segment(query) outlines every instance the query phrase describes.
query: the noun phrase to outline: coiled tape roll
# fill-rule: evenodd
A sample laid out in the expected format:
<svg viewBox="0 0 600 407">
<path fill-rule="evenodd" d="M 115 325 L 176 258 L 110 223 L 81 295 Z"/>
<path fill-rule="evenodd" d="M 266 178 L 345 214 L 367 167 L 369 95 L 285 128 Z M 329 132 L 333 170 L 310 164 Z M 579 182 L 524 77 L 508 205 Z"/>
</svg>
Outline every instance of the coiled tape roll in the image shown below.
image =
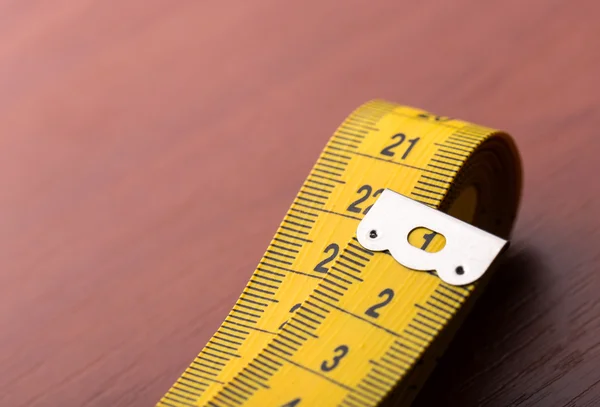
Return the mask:
<svg viewBox="0 0 600 407">
<path fill-rule="evenodd" d="M 410 404 L 476 297 L 485 286 L 490 272 L 473 284 L 458 286 L 443 282 L 434 271 L 416 271 L 402 266 L 389 253 L 368 251 L 356 239 L 357 226 L 386 188 L 503 238 L 508 238 L 516 216 L 521 191 L 521 166 L 516 147 L 506 133 L 384 101 L 372 101 L 356 109 L 335 132 L 315 164 L 238 301 L 218 330 L 180 378 L 157 404 L 163 407 L 196 406 L 272 406 L 281 407 L 406 405 Z M 409 244 L 428 252 L 440 251 L 447 239 L 432 228 L 417 228 L 408 235 Z"/>
</svg>

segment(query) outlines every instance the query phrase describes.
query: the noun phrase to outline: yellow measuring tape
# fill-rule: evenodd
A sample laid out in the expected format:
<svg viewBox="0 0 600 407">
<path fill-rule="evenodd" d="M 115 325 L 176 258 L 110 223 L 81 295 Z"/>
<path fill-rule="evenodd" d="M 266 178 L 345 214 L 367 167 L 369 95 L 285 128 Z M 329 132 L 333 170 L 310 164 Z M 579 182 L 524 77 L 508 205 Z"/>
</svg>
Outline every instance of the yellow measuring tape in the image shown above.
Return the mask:
<svg viewBox="0 0 600 407">
<path fill-rule="evenodd" d="M 367 251 L 356 239 L 357 225 L 385 188 L 392 190 L 504 238 L 510 234 L 519 203 L 521 184 L 521 168 L 517 150 L 507 134 L 451 118 L 436 116 L 421 110 L 380 101 L 371 101 L 358 108 L 340 126 L 327 144 L 297 196 L 241 296 L 219 329 L 179 379 L 157 404 L 162 407 L 199 406 L 258 406 L 295 407 L 318 406 L 375 406 L 390 402 L 400 405 L 410 404 L 487 280 L 489 273 L 475 283 L 467 286 L 453 286 L 444 282 L 433 272 L 414 271 L 401 265 L 388 253 Z M 430 252 L 439 251 L 446 244 L 443 236 L 423 227 L 410 233 L 408 240 L 414 246 Z"/>
</svg>

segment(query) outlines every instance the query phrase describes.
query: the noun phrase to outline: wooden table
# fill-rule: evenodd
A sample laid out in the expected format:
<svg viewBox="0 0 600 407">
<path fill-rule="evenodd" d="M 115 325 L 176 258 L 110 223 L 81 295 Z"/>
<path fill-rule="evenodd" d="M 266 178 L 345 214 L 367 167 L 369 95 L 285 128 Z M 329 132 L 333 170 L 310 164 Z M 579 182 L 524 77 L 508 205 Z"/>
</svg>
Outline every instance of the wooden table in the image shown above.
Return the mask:
<svg viewBox="0 0 600 407">
<path fill-rule="evenodd" d="M 511 131 L 521 149 L 525 170 L 525 194 L 507 265 L 502 268 L 417 401 L 416 406 L 600 406 L 600 180 L 600 41 L 599 4 L 595 1 L 357 1 L 320 0 L 296 2 L 268 0 L 219 2 L 147 0 L 110 2 L 82 0 L 29 1 L 9 0 L 0 3 L 0 318 L 0 405 L 14 407 L 99 406 L 152 406 L 213 333 L 241 291 L 322 146 L 349 111 L 370 98 L 383 98 Z"/>
</svg>

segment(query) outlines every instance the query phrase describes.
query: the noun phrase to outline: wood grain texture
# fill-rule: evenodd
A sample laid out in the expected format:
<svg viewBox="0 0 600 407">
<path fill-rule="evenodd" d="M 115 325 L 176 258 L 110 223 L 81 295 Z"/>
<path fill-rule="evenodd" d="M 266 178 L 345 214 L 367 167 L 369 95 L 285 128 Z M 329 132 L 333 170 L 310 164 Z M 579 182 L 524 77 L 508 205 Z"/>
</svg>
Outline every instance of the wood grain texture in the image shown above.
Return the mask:
<svg viewBox="0 0 600 407">
<path fill-rule="evenodd" d="M 298 3 L 269 0 L 217 2 L 146 0 L 116 2 L 4 0 L 0 6 L 0 405 L 14 407 L 99 406 L 152 406 L 206 342 L 235 301 L 323 145 L 349 111 L 371 98 L 381 98 L 511 131 L 524 159 L 525 185 L 523 204 L 508 258 L 416 402 L 416 406 L 600 406 L 600 180 L 600 44 L 599 3 L 593 0 L 411 1 L 306 0 Z"/>
</svg>

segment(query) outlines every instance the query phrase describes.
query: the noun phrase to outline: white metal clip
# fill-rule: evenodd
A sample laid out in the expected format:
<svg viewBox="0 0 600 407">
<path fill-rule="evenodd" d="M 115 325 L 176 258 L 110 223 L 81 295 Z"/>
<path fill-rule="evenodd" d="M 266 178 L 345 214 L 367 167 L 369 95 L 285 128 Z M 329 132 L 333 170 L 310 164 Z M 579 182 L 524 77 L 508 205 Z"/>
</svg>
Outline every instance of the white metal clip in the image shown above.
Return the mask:
<svg viewBox="0 0 600 407">
<path fill-rule="evenodd" d="M 450 285 L 464 285 L 472 283 L 481 277 L 507 245 L 507 241 L 450 216 L 388 189 L 386 189 L 358 225 L 357 238 L 360 244 L 369 250 L 376 251 L 388 250 L 396 261 L 408 268 L 423 271 L 436 270 L 441 279 Z M 407 239 L 412 230 L 423 227 L 443 235 L 446 240 L 445 246 L 438 252 L 430 253 L 411 245 Z"/>
</svg>

